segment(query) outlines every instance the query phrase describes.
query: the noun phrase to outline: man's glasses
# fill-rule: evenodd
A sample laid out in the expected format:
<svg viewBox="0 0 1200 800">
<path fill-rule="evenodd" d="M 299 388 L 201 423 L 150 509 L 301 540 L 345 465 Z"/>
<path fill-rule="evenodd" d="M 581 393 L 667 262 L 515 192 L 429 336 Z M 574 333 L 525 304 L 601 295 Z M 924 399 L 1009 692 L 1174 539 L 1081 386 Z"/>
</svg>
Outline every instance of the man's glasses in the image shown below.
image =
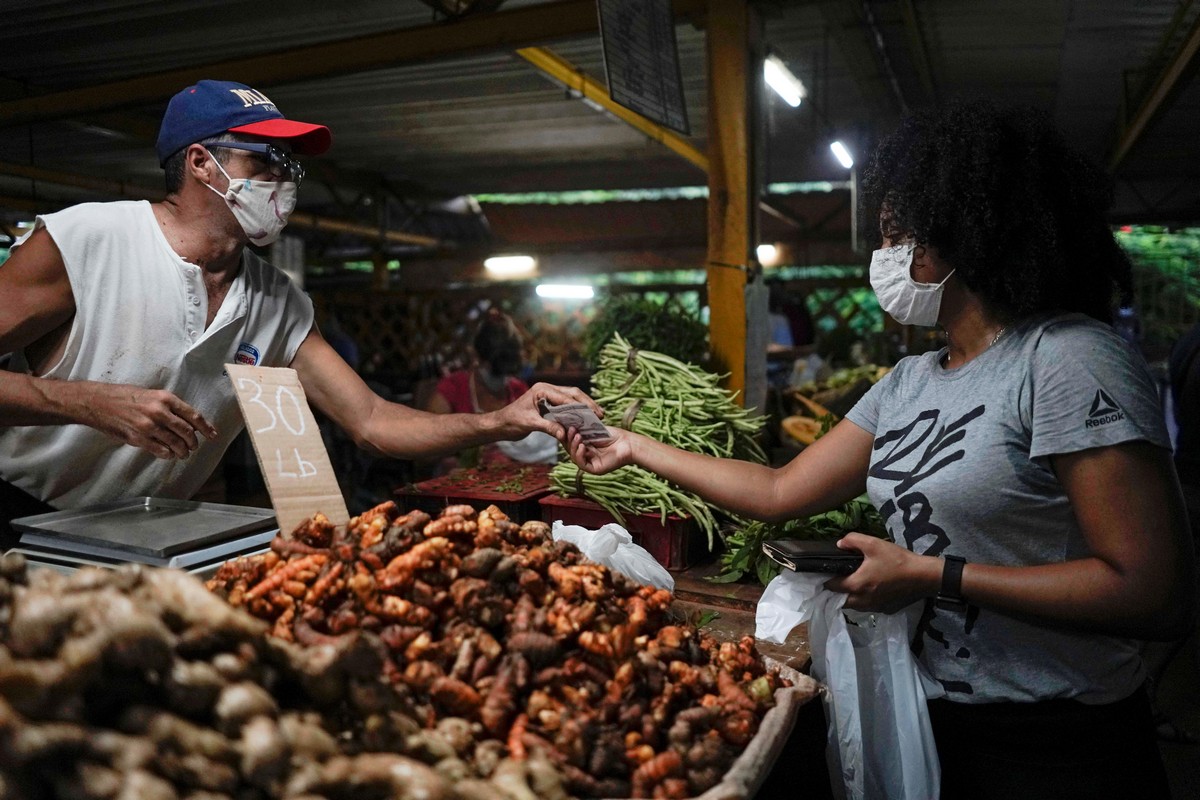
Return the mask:
<svg viewBox="0 0 1200 800">
<path fill-rule="evenodd" d="M 242 150 L 258 154 L 267 164 L 272 176 L 280 179 L 285 177 L 299 186 L 305 175 L 304 167 L 288 153 L 276 145 L 267 143 L 217 142 L 208 143 L 207 147 L 219 147 Z"/>
</svg>

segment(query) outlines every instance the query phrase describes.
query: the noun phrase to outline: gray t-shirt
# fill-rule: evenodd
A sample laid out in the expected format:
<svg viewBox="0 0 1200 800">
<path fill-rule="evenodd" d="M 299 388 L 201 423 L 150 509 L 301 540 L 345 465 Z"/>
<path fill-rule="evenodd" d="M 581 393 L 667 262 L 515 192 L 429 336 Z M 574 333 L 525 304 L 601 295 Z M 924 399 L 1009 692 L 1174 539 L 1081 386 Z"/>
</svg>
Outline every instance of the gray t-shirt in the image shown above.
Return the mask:
<svg viewBox="0 0 1200 800">
<path fill-rule="evenodd" d="M 905 358 L 850 411 L 846 418 L 875 436 L 866 489 L 897 543 L 921 554 L 962 556 L 970 562 L 1011 566 L 1031 566 L 1080 558 L 1089 552 L 1065 493 L 1047 457 L 1135 440 L 1170 447 L 1153 382 L 1142 358 L 1108 327 L 1079 314 L 1034 317 L 1012 327 L 996 344 L 959 369 L 941 367 L 942 352 Z M 953 701 L 973 703 L 1074 698 L 1087 703 L 1111 702 L 1128 696 L 1145 680 L 1139 641 L 1072 631 L 970 606 L 964 611 L 939 610 L 928 601 L 913 647 Z"/>
</svg>

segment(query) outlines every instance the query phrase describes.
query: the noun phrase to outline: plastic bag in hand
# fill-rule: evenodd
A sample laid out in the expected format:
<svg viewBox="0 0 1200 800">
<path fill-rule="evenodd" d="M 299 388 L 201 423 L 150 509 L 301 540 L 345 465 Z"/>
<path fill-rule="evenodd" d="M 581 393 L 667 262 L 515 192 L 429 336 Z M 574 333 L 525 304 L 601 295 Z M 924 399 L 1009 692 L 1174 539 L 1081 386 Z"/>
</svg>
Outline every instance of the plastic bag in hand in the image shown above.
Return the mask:
<svg viewBox="0 0 1200 800">
<path fill-rule="evenodd" d="M 844 610 L 845 594 L 824 589 L 828 574 L 782 572 L 764 590 L 756 611 L 756 637 L 781 643 L 797 624 L 807 621 L 812 662 L 811 675 L 829 688 L 823 695 L 829 736 L 826 755 L 835 796 L 852 800 L 935 800 L 940 792 L 940 767 L 925 700 L 945 694 L 913 656 L 908 642 L 923 604 L 917 603 L 894 615 Z"/>
<path fill-rule="evenodd" d="M 668 571 L 651 556 L 649 552 L 639 545 L 633 543 L 632 536 L 622 527 L 614 523 L 607 524 L 594 532 L 579 526 L 565 525 L 560 521 L 555 521 L 552 526 L 552 536 L 555 541 L 564 540 L 576 545 L 586 557 L 615 571 L 619 572 L 640 583 L 673 592 L 674 580 Z"/>
</svg>

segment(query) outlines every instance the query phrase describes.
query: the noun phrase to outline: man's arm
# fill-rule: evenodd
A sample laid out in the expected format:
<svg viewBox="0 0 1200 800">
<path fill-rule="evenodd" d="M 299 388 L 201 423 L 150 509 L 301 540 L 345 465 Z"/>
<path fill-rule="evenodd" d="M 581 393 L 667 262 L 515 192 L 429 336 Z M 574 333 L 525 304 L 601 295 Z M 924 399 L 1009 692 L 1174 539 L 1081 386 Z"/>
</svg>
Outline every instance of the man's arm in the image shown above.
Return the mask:
<svg viewBox="0 0 1200 800">
<path fill-rule="evenodd" d="M 214 439 L 217 433 L 200 414 L 170 392 L 126 385 L 83 381 L 73 382 L 47 379 L 0 370 L 0 426 L 86 424 L 122 441 L 143 448 L 162 458 L 184 457 L 198 445 L 197 433 Z M 75 313 L 75 300 L 60 251 L 47 231 L 43 228 L 36 230 L 0 268 L 0 354 L 23 349 L 38 361 L 59 358 L 58 336 L 71 322 Z"/>
<path fill-rule="evenodd" d="M 433 414 L 387 401 L 375 394 L 323 338 L 314 324 L 290 365 L 296 370 L 309 401 L 348 433 L 360 448 L 390 457 L 424 459 L 495 441 L 517 439 L 536 429 L 561 438 L 562 428 L 539 414 L 536 403 L 543 398 L 554 404 L 569 402 L 585 402 L 600 413 L 589 397 L 578 389 L 536 384 L 523 396 L 499 411 L 477 414 Z"/>
</svg>

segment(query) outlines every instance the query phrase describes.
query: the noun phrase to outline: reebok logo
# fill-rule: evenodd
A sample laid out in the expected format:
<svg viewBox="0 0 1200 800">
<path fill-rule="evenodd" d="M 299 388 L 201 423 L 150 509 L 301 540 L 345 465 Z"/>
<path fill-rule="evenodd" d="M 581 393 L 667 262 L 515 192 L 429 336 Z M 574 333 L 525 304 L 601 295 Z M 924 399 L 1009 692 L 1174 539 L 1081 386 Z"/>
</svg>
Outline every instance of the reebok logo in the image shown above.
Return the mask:
<svg viewBox="0 0 1200 800">
<path fill-rule="evenodd" d="M 1113 399 L 1102 390 L 1098 390 L 1094 398 L 1084 427 L 1090 429 L 1125 419 L 1125 414 L 1117 405 Z"/>
</svg>

